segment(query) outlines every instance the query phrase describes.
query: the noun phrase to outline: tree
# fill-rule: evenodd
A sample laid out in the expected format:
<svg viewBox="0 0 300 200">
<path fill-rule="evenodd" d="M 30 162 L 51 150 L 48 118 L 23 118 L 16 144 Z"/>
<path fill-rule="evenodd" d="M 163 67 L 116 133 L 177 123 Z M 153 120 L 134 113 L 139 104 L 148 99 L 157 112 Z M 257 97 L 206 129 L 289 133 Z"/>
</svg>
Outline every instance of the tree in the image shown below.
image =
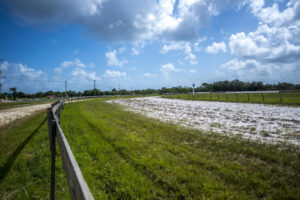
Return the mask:
<svg viewBox="0 0 300 200">
<path fill-rule="evenodd" d="M 13 94 L 13 100 L 16 100 L 16 95 L 17 91 L 16 93 L 16 87 L 14 88 L 10 88 L 10 90 Z"/>
</svg>

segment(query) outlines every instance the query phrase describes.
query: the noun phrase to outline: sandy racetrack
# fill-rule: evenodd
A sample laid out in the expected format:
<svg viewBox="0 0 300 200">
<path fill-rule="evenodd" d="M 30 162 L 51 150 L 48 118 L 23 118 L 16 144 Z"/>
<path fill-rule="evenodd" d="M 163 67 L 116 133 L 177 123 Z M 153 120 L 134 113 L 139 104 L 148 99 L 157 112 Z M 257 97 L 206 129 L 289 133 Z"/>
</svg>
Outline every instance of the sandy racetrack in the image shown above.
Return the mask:
<svg viewBox="0 0 300 200">
<path fill-rule="evenodd" d="M 169 122 L 190 128 L 227 135 L 239 135 L 244 138 L 256 141 L 268 143 L 275 143 L 286 142 L 300 146 L 300 107 L 293 107 L 272 105 L 241 103 L 214 102 L 204 101 L 192 101 L 173 99 L 168 99 L 156 97 L 147 97 L 145 98 L 119 99 L 107 101 L 107 102 L 120 104 L 126 109 L 134 112 L 143 114 L 149 117 L 158 119 L 165 122 Z"/>
<path fill-rule="evenodd" d="M 14 121 L 22 118 L 33 114 L 41 110 L 47 110 L 45 109 L 51 106 L 51 104 L 49 103 L 47 104 L 42 104 L 26 106 L 13 108 L 8 109 L 0 110 L 0 126 L 2 126 L 10 123 Z"/>
</svg>

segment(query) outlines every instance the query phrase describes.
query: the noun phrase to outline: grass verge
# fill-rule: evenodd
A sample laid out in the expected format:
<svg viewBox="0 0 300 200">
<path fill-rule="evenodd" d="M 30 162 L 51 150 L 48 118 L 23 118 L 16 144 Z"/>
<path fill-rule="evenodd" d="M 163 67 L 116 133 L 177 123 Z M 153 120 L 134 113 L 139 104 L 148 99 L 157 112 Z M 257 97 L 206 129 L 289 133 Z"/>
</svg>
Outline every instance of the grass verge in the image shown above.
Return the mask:
<svg viewBox="0 0 300 200">
<path fill-rule="evenodd" d="M 49 199 L 50 185 L 50 151 L 48 135 L 48 130 L 45 111 L 31 117 L 22 123 L 8 129 L 0 132 L 0 199 Z M 56 173 L 56 195 L 57 199 L 70 199 L 67 184 L 62 166 L 60 154 L 57 154 Z"/>
<path fill-rule="evenodd" d="M 298 147 L 281 144 L 277 145 L 260 144 L 237 138 L 227 137 L 212 133 L 205 133 L 180 127 L 144 117 L 140 115 L 122 110 L 119 106 L 106 103 L 102 100 L 97 99 L 66 106 L 61 119 L 62 127 L 78 163 L 95 199 L 300 199 L 300 190 L 299 186 L 300 174 L 300 152 Z"/>
</svg>

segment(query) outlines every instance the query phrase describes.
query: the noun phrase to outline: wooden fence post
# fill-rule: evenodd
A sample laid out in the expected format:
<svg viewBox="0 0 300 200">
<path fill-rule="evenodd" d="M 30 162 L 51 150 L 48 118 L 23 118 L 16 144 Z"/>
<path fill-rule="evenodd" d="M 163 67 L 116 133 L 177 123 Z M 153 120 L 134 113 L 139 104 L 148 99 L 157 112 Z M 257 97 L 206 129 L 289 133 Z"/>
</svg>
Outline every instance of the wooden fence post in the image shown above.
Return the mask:
<svg viewBox="0 0 300 200">
<path fill-rule="evenodd" d="M 280 91 L 279 90 L 280 102 L 281 104 L 282 102 L 282 96 Z"/>
<path fill-rule="evenodd" d="M 210 98 L 210 100 L 212 100 L 212 96 L 211 92 L 209 92 Z"/>
<path fill-rule="evenodd" d="M 238 93 L 235 93 L 236 97 L 237 102 L 239 100 L 238 97 Z"/>
<path fill-rule="evenodd" d="M 226 100 L 227 101 L 228 101 L 228 97 L 226 93 L 225 92 Z"/>
<path fill-rule="evenodd" d="M 263 102 L 264 102 L 264 96 L 262 91 L 261 93 Z"/>
<path fill-rule="evenodd" d="M 50 196 L 50 200 L 54 200 L 55 198 L 55 163 L 56 145 L 55 141 L 56 135 L 56 127 L 53 116 L 52 107 L 51 107 L 47 109 L 48 128 L 49 140 L 50 144 L 51 158 L 51 183 Z"/>
<path fill-rule="evenodd" d="M 247 93 L 248 101 L 250 101 L 250 98 L 249 93 Z"/>
</svg>

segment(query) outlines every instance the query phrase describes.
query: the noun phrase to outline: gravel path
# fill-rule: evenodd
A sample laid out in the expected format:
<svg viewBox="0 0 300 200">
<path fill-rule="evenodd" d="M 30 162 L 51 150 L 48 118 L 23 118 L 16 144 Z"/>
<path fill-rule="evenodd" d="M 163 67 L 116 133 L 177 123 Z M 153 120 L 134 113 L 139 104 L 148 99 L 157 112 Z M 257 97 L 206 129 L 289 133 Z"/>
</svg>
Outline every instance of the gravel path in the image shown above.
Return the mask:
<svg viewBox="0 0 300 200">
<path fill-rule="evenodd" d="M 173 99 L 169 99 L 157 97 L 148 97 L 144 98 L 122 99 L 109 100 L 108 102 L 123 105 L 126 109 L 137 113 L 141 113 L 149 117 L 158 119 L 162 121 L 181 125 L 188 128 L 192 128 L 207 131 L 211 131 L 222 134 L 231 135 L 240 135 L 245 138 L 257 141 L 271 143 L 286 142 L 300 146 L 300 107 L 292 107 L 272 105 L 257 104 L 237 103 L 202 101 L 192 101 Z"/>
<path fill-rule="evenodd" d="M 47 110 L 45 109 L 51 106 L 51 104 L 49 103 L 47 104 L 42 104 L 26 106 L 13 108 L 2 110 L 0 110 L 0 126 L 2 126 L 19 119 L 23 118 L 23 117 L 31 115 L 36 112 L 42 110 Z"/>
</svg>

